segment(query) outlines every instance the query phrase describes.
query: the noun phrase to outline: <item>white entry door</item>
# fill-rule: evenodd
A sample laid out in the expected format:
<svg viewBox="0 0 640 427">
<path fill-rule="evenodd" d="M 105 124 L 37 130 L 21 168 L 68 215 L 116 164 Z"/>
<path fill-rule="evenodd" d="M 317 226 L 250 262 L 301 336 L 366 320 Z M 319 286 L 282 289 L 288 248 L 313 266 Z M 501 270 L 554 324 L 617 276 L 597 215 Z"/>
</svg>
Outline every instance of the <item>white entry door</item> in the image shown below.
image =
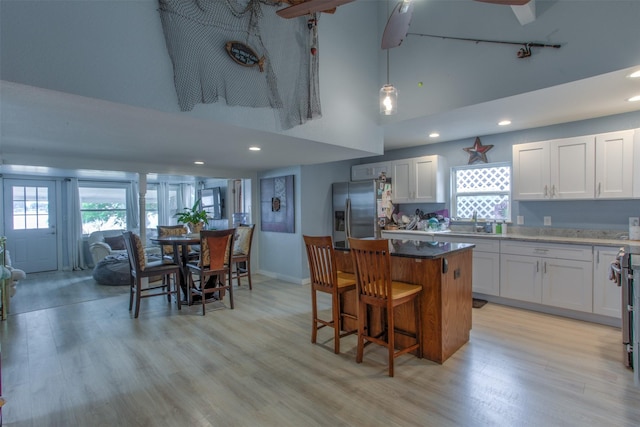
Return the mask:
<svg viewBox="0 0 640 427">
<path fill-rule="evenodd" d="M 7 248 L 10 253 L 12 265 L 29 273 L 57 270 L 57 249 L 55 195 L 55 182 L 48 180 L 30 180 L 4 179 L 4 207 L 5 234 L 7 238 Z"/>
</svg>

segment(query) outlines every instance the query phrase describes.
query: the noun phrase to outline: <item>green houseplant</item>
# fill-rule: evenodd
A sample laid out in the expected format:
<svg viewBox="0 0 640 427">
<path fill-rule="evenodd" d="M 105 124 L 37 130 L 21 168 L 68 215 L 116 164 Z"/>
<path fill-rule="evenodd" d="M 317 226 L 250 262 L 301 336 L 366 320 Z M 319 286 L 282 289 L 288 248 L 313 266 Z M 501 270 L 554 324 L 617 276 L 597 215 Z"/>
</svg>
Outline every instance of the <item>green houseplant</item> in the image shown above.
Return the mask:
<svg viewBox="0 0 640 427">
<path fill-rule="evenodd" d="M 202 229 L 203 225 L 208 225 L 208 221 L 207 212 L 199 208 L 200 204 L 200 199 L 198 199 L 191 208 L 184 208 L 184 212 L 180 212 L 175 215 L 177 217 L 177 221 L 184 224 L 188 227 L 190 232 L 194 233 L 198 233 Z"/>
</svg>

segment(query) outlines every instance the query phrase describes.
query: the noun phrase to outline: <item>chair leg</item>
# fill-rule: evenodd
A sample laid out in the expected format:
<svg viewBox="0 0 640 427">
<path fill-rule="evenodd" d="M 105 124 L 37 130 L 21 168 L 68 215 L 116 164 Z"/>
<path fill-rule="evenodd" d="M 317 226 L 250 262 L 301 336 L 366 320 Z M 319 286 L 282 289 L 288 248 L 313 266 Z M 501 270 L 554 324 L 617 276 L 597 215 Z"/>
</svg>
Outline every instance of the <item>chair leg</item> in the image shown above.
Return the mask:
<svg viewBox="0 0 640 427">
<path fill-rule="evenodd" d="M 394 310 L 387 310 L 386 316 L 387 320 L 387 340 L 389 364 L 388 371 L 389 377 L 393 377 L 394 375 L 395 344 L 395 333 Z"/>
<path fill-rule="evenodd" d="M 136 292 L 135 311 L 134 318 L 138 318 L 140 305 L 141 297 L 140 292 L 141 294 L 141 280 L 140 278 L 136 278 L 136 282 L 135 287 L 136 285 Z"/>
<path fill-rule="evenodd" d="M 368 323 L 368 316 L 366 304 L 360 301 L 359 303 L 358 320 L 358 337 L 357 348 L 356 363 L 362 363 L 363 359 L 364 342 L 364 338 L 366 323 Z"/>
<path fill-rule="evenodd" d="M 175 295 L 176 297 L 178 310 L 181 310 L 181 304 L 180 287 L 178 281 L 178 274 L 174 273 L 173 277 L 174 283 Z"/>
<path fill-rule="evenodd" d="M 339 299 L 337 294 L 334 293 L 332 296 L 332 317 L 334 333 L 334 353 L 339 355 L 340 351 L 340 337 L 341 327 Z"/>
<path fill-rule="evenodd" d="M 230 308 L 234 310 L 233 288 L 232 278 L 229 274 L 228 281 L 229 290 Z M 224 276 L 226 276 L 226 274 L 222 277 L 223 281 L 222 283 L 224 283 L 226 281 Z"/>
<path fill-rule="evenodd" d="M 251 271 L 250 262 L 250 258 L 247 258 L 246 265 L 246 269 L 249 286 L 250 290 L 252 290 Z"/>
<path fill-rule="evenodd" d="M 312 330 L 311 341 L 312 343 L 316 343 L 317 339 L 317 332 L 318 328 L 317 323 L 317 300 L 316 291 L 313 286 L 313 284 L 311 285 L 312 307 Z"/>
<path fill-rule="evenodd" d="M 130 311 L 132 310 L 133 302 L 134 290 L 135 282 L 132 276 L 130 286 L 129 310 Z"/>
<path fill-rule="evenodd" d="M 239 288 L 241 286 L 240 269 L 240 263 L 238 262 L 235 263 L 235 275 L 237 280 L 237 284 Z"/>
<path fill-rule="evenodd" d="M 415 299 L 415 312 L 416 334 L 416 343 L 418 344 L 417 353 L 417 357 L 421 359 L 422 357 L 422 328 L 419 313 L 421 313 L 421 301 L 420 299 L 421 295 L 418 295 Z"/>
</svg>

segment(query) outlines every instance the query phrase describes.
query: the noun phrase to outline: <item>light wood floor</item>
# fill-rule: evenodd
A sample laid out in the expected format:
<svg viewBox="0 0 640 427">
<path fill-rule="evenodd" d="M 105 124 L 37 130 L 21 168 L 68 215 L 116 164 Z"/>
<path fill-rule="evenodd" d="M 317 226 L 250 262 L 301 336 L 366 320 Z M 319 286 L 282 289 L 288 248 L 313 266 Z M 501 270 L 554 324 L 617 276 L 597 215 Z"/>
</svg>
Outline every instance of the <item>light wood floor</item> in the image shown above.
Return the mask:
<svg viewBox="0 0 640 427">
<path fill-rule="evenodd" d="M 7 402 L 3 409 L 4 426 L 439 426 L 640 426 L 640 390 L 633 385 L 632 373 L 621 364 L 619 329 L 489 304 L 473 311 L 472 340 L 442 366 L 407 355 L 398 358 L 394 378 L 388 378 L 383 348 L 367 347 L 363 364 L 355 364 L 355 336 L 342 339 L 343 354 L 333 355 L 329 329 L 320 330 L 321 345 L 310 344 L 310 288 L 255 275 L 253 292 L 246 285 L 236 291 L 236 309 L 209 310 L 204 318 L 198 305 L 179 310 L 161 297 L 143 300 L 139 319 L 133 319 L 128 310 L 128 295 L 113 288 L 99 299 L 85 298 L 62 305 L 12 315 L 0 325 L 2 352 L 2 390 Z M 77 273 L 33 274 L 20 287 L 35 286 L 44 292 L 72 281 Z M 83 286 L 100 291 L 89 277 Z"/>
</svg>

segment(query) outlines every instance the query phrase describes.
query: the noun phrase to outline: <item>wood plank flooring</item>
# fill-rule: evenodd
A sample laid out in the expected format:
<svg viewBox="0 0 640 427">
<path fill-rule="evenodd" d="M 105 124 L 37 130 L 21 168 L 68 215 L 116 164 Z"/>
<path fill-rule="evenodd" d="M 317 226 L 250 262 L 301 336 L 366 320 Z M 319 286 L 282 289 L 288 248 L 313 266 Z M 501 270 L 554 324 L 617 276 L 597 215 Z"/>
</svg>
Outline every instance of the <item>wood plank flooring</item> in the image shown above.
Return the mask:
<svg viewBox="0 0 640 427">
<path fill-rule="evenodd" d="M 355 364 L 355 336 L 343 338 L 341 355 L 333 354 L 330 329 L 321 329 L 317 346 L 310 343 L 310 289 L 255 274 L 253 292 L 245 285 L 235 290 L 236 310 L 209 308 L 203 318 L 199 306 L 185 307 L 180 311 L 161 297 L 143 300 L 138 320 L 129 314 L 127 287 L 104 289 L 84 273 L 31 274 L 20 286 L 11 308 L 23 307 L 0 324 L 2 351 L 2 390 L 7 402 L 3 409 L 4 426 L 433 426 L 640 426 L 640 389 L 633 384 L 632 372 L 621 364 L 620 329 L 490 304 L 473 311 L 472 340 L 442 365 L 406 355 L 397 359 L 394 379 L 387 376 L 385 349 L 371 346 L 366 349 L 363 364 Z M 43 298 L 84 275 L 81 299 L 66 294 L 69 304 L 59 304 L 59 298 L 51 294 L 51 308 L 36 300 L 19 300 L 37 286 Z M 321 308 L 328 309 L 329 299 L 320 299 Z M 29 304 L 42 308 L 27 311 Z"/>
</svg>

